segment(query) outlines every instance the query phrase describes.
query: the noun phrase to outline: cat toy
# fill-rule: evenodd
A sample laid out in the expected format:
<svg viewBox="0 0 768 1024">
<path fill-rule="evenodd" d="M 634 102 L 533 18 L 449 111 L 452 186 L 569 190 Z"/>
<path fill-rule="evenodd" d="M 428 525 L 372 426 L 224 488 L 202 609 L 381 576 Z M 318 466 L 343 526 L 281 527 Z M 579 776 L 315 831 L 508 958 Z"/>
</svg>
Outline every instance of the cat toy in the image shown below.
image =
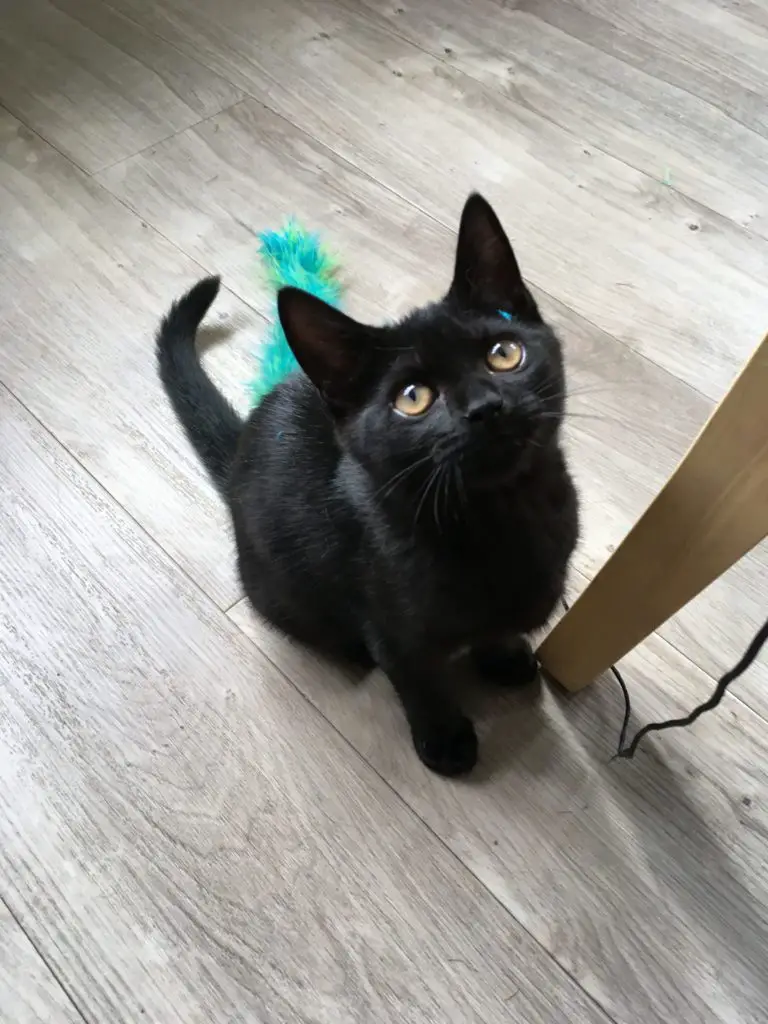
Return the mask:
<svg viewBox="0 0 768 1024">
<path fill-rule="evenodd" d="M 294 219 L 289 219 L 280 230 L 258 232 L 259 256 L 267 282 L 275 294 L 272 320 L 265 338 L 256 354 L 257 372 L 249 387 L 254 406 L 289 374 L 299 369 L 277 315 L 277 294 L 281 288 L 291 286 L 307 291 L 336 308 L 340 307 L 344 289 L 341 282 L 338 261 L 317 234 L 306 230 Z M 719 679 L 712 696 L 685 717 L 646 725 L 637 731 L 632 740 L 626 742 L 631 713 L 631 701 L 627 686 L 619 670 L 614 665 L 611 670 L 622 692 L 625 708 L 616 757 L 632 759 L 641 740 L 650 732 L 691 725 L 702 714 L 716 707 L 723 698 L 730 684 L 744 672 L 755 659 L 768 639 L 768 620 L 755 636 L 737 665 Z M 499 309 L 499 315 L 508 320 L 513 319 L 509 313 Z"/>
<path fill-rule="evenodd" d="M 306 230 L 294 219 L 289 219 L 280 230 L 258 232 L 259 257 L 267 284 L 274 290 L 275 298 L 272 320 L 266 336 L 256 354 L 257 372 L 250 384 L 249 391 L 255 405 L 289 374 L 300 369 L 288 343 L 278 317 L 276 301 L 279 290 L 284 287 L 295 287 L 310 293 L 336 308 L 340 307 L 343 291 L 337 260 L 317 234 Z"/>
</svg>

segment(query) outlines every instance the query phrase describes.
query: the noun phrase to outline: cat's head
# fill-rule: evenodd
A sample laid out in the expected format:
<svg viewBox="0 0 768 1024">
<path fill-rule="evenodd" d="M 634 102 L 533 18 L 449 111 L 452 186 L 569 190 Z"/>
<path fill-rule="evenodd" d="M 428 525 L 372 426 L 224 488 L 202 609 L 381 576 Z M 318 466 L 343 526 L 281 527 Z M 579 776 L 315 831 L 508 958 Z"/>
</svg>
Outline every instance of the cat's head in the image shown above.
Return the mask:
<svg viewBox="0 0 768 1024">
<path fill-rule="evenodd" d="M 490 205 L 479 195 L 469 196 L 460 224 L 453 283 L 443 300 L 414 311 L 397 324 L 380 327 L 365 326 L 299 289 L 282 289 L 278 298 L 280 321 L 298 362 L 323 397 L 337 424 L 339 441 L 377 479 L 384 482 L 395 472 L 414 466 L 414 480 L 445 463 L 459 468 L 465 486 L 481 486 L 514 476 L 555 440 L 563 414 L 565 387 L 561 351 L 556 334 L 543 322 L 535 301 L 524 282 L 508 238 Z"/>
</svg>

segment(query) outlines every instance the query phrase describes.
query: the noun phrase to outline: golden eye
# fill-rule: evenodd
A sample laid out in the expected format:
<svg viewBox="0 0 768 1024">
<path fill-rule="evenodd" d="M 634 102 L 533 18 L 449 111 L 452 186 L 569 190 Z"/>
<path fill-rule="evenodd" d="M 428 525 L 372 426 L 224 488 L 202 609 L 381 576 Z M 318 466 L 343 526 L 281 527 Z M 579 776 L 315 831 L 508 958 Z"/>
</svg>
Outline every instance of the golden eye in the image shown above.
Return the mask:
<svg viewBox="0 0 768 1024">
<path fill-rule="evenodd" d="M 394 406 L 397 411 L 405 416 L 414 417 L 422 415 L 430 408 L 436 397 L 435 392 L 427 386 L 422 384 L 409 384 L 398 392 L 394 400 Z"/>
<path fill-rule="evenodd" d="M 498 372 L 511 371 L 520 368 L 524 362 L 525 351 L 522 345 L 512 340 L 506 340 L 494 343 L 487 354 L 487 363 L 491 370 Z"/>
</svg>

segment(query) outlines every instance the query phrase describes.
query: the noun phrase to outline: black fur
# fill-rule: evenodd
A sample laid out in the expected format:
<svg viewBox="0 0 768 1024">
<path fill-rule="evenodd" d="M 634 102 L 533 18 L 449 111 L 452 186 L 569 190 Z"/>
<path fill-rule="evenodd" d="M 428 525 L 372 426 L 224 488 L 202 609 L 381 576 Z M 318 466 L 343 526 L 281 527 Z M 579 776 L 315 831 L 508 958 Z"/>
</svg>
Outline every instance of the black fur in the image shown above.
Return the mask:
<svg viewBox="0 0 768 1024">
<path fill-rule="evenodd" d="M 278 295 L 281 323 L 304 372 L 289 377 L 261 402 L 244 426 L 205 375 L 194 350 L 194 330 L 218 291 L 218 278 L 201 282 L 172 309 L 156 338 L 162 381 L 180 421 L 231 509 L 244 588 L 255 609 L 287 634 L 338 657 L 382 666 L 403 703 L 419 757 L 435 771 L 449 775 L 471 770 L 478 754 L 474 727 L 441 686 L 447 661 L 462 648 L 469 648 L 480 671 L 510 683 L 528 681 L 535 673 L 535 661 L 524 636 L 545 624 L 562 593 L 568 562 L 577 538 L 577 498 L 558 443 L 566 390 L 560 346 L 523 281 L 510 245 L 493 211 L 480 196 L 471 196 L 462 215 L 453 285 L 444 299 L 386 327 L 365 327 L 303 292 L 288 288 Z M 429 385 L 438 397 L 425 415 L 411 419 L 394 410 L 397 390 L 413 383 Z M 526 355 L 520 369 L 491 373 L 485 357 L 495 342 L 522 344 Z"/>
<path fill-rule="evenodd" d="M 217 488 L 225 494 L 231 466 L 244 423 L 203 371 L 195 346 L 197 328 L 218 294 L 221 280 L 217 277 L 209 277 L 198 282 L 181 301 L 174 304 L 164 319 L 158 332 L 157 355 L 160 378 L 181 424 Z"/>
</svg>

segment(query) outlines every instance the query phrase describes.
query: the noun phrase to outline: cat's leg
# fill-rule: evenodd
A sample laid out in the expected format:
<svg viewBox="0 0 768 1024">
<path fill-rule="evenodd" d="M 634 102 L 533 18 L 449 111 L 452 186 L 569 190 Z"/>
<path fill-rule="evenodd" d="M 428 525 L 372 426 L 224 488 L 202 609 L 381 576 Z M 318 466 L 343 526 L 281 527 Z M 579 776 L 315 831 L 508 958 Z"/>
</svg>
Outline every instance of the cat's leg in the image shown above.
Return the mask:
<svg viewBox="0 0 768 1024">
<path fill-rule="evenodd" d="M 478 751 L 477 737 L 473 725 L 441 683 L 445 665 L 437 660 L 421 656 L 403 656 L 395 645 L 377 643 L 374 647 L 376 660 L 395 688 L 403 707 L 411 730 L 414 747 L 419 757 L 428 768 L 443 776 L 454 776 L 468 773 L 476 764 Z"/>
<path fill-rule="evenodd" d="M 527 685 L 536 679 L 539 668 L 538 662 L 531 645 L 525 637 L 520 636 L 509 641 L 479 646 L 472 649 L 471 657 L 476 669 L 480 675 L 500 685 L 511 687 Z"/>
<path fill-rule="evenodd" d="M 437 683 L 421 672 L 417 678 L 411 671 L 400 666 L 388 673 L 405 711 L 411 730 L 414 747 L 419 757 L 426 766 L 438 774 L 451 777 L 464 774 L 472 770 L 477 762 L 478 742 L 474 726 L 471 720 L 463 714 L 454 700 L 443 692 Z"/>
</svg>

